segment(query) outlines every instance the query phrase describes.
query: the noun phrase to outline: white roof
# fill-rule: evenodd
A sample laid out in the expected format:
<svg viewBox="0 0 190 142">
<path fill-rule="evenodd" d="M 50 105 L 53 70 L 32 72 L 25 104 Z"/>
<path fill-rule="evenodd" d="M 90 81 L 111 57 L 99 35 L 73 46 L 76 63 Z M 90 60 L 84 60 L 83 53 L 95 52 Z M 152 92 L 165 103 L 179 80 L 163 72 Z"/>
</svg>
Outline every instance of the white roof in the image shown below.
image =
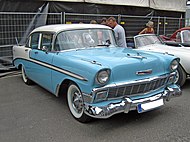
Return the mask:
<svg viewBox="0 0 190 142">
<path fill-rule="evenodd" d="M 62 31 L 70 30 L 83 29 L 90 29 L 88 28 L 92 29 L 90 28 L 98 29 L 96 28 L 101 29 L 99 28 L 104 29 L 112 29 L 109 27 L 104 25 L 96 24 L 54 24 L 56 25 L 52 25 L 42 26 L 37 28 L 32 31 L 33 32 L 31 33 L 40 31 L 53 32 L 57 32 L 55 33 Z"/>
</svg>

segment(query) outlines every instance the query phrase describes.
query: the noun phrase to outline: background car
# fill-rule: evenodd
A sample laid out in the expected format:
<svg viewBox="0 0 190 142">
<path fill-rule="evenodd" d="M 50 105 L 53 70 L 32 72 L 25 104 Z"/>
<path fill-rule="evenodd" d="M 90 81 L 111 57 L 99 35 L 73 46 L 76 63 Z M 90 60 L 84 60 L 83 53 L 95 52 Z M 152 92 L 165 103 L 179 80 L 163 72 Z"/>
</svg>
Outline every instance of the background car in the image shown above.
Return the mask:
<svg viewBox="0 0 190 142">
<path fill-rule="evenodd" d="M 69 109 L 74 118 L 81 122 L 86 122 L 90 120 L 90 118 L 108 118 L 115 114 L 124 112 L 127 113 L 131 110 L 136 110 L 140 113 L 154 109 L 162 106 L 173 97 L 180 96 L 181 92 L 180 88 L 174 83 L 176 75 L 176 70 L 179 63 L 179 58 L 165 54 L 155 53 L 151 53 L 144 51 L 138 51 L 126 48 L 117 47 L 115 40 L 113 30 L 109 27 L 103 25 L 89 24 L 63 24 L 61 25 L 52 25 L 40 27 L 31 32 L 26 45 L 20 46 L 18 45 L 13 47 L 14 65 L 22 70 L 22 75 L 23 81 L 27 84 L 31 84 L 31 82 L 35 82 L 49 91 L 56 96 L 62 95 L 66 97 Z"/>
<path fill-rule="evenodd" d="M 168 45 L 175 46 L 183 46 L 190 47 L 190 27 L 185 27 L 180 29 L 179 29 L 172 34 L 171 36 L 167 36 L 161 35 L 160 36 L 164 42 Z"/>
<path fill-rule="evenodd" d="M 159 36 L 152 34 L 145 34 L 143 35 L 138 35 L 134 37 L 135 48 L 141 50 L 145 50 L 152 51 L 169 54 L 174 55 L 180 58 L 180 64 L 177 70 L 177 74 L 176 83 L 181 86 L 184 84 L 187 78 L 188 76 L 189 78 L 190 72 L 189 60 L 190 54 L 190 48 L 188 47 L 180 46 L 182 47 L 170 46 L 166 45 L 160 38 Z"/>
</svg>

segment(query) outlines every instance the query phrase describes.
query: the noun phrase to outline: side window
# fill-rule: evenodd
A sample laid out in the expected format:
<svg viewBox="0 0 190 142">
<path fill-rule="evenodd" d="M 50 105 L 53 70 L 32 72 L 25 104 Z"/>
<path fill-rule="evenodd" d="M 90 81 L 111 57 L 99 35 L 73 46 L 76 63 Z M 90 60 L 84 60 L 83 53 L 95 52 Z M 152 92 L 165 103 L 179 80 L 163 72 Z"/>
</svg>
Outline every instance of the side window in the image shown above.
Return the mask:
<svg viewBox="0 0 190 142">
<path fill-rule="evenodd" d="M 42 33 L 42 40 L 40 49 L 47 51 L 51 51 L 52 47 L 52 42 L 53 34 L 48 33 L 44 33 L 43 35 Z"/>
<path fill-rule="evenodd" d="M 38 49 L 39 40 L 40 34 L 41 33 L 33 33 L 31 36 L 31 40 L 30 45 L 31 43 L 30 47 L 33 49 Z"/>
</svg>

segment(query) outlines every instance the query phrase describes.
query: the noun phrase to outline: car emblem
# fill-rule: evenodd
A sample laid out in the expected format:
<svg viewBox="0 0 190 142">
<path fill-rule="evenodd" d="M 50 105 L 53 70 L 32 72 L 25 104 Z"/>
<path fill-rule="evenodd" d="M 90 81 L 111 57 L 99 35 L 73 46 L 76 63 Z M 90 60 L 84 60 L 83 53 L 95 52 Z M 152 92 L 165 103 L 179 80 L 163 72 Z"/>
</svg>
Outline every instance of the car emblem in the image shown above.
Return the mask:
<svg viewBox="0 0 190 142">
<path fill-rule="evenodd" d="M 152 73 L 152 69 L 148 69 L 150 70 L 138 71 L 137 70 L 136 75 L 142 75 L 151 74 Z"/>
</svg>

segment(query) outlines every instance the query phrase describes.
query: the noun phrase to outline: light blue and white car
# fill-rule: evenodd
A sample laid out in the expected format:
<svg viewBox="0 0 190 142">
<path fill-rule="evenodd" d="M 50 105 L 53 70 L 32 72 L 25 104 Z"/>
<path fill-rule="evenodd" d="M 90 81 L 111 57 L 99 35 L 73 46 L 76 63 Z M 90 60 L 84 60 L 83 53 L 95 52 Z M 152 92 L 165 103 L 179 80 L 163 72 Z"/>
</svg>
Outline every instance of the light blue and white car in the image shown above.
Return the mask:
<svg viewBox="0 0 190 142">
<path fill-rule="evenodd" d="M 34 82 L 46 89 L 56 96 L 64 95 L 67 98 L 68 106 L 72 115 L 80 122 L 85 122 L 92 118 L 107 118 L 118 113 L 127 113 L 132 110 L 136 110 L 140 113 L 154 109 L 162 106 L 173 97 L 182 95 L 179 87 L 173 83 L 175 81 L 176 71 L 178 66 L 179 58 L 165 54 L 159 53 L 150 53 L 147 51 L 137 51 L 132 49 L 117 47 L 112 28 L 103 25 L 87 24 L 69 24 L 67 25 L 55 25 L 43 26 L 33 30 L 29 36 L 27 43 L 23 46 L 13 46 L 13 52 L 14 58 L 13 63 L 17 68 L 22 70 L 22 75 L 23 81 L 27 84 Z"/>
</svg>

